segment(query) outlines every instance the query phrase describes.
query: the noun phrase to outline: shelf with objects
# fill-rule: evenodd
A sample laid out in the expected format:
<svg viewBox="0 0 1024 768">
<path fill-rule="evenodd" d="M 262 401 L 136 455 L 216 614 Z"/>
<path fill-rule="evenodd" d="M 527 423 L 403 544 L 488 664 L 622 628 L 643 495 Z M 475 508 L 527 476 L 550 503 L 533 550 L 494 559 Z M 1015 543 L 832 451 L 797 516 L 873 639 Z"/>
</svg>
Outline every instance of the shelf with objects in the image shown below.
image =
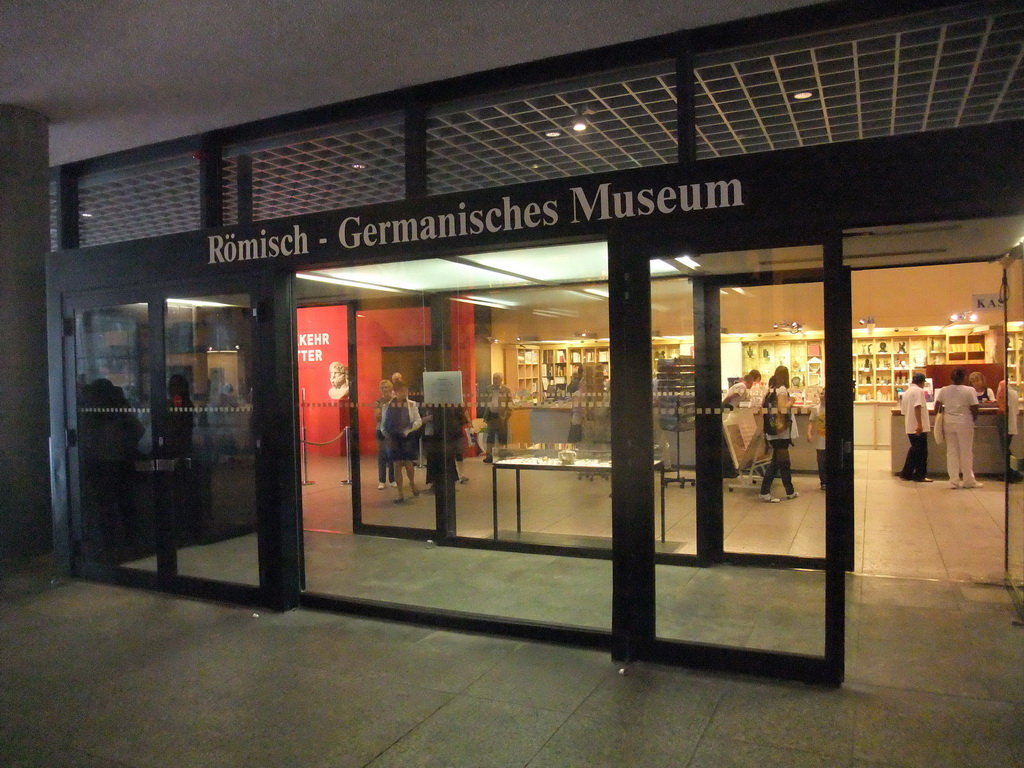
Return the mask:
<svg viewBox="0 0 1024 768">
<path fill-rule="evenodd" d="M 657 359 L 657 371 L 654 389 L 654 399 L 661 450 L 665 468 L 662 478 L 662 486 L 677 484 L 684 488 L 687 484 L 695 485 L 694 478 L 683 476 L 683 470 L 695 468 L 695 452 L 694 437 L 696 408 L 695 375 L 695 362 L 692 356 Z"/>
</svg>

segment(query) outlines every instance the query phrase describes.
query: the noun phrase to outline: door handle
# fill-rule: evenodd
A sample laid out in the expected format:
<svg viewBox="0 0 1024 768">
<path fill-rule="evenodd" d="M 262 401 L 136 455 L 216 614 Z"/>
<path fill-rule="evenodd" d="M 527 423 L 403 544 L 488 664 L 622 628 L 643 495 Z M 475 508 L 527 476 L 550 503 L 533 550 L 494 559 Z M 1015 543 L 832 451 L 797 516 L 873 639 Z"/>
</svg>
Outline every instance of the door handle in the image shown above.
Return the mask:
<svg viewBox="0 0 1024 768">
<path fill-rule="evenodd" d="M 172 458 L 169 459 L 135 460 L 134 465 L 135 471 L 143 473 L 170 472 L 175 471 L 178 467 L 191 468 L 191 458 Z"/>
</svg>

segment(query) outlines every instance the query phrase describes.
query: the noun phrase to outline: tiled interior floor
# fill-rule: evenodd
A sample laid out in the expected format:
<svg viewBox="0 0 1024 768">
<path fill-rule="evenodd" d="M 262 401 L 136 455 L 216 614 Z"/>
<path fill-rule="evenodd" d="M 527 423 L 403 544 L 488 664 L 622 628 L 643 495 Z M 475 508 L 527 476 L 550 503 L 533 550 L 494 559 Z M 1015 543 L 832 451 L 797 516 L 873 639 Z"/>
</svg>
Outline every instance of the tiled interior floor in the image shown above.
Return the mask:
<svg viewBox="0 0 1024 768">
<path fill-rule="evenodd" d="M 0 765 L 10 768 L 159 768 L 272 766 L 276 768 L 495 767 L 555 768 L 820 766 L 852 768 L 1021 765 L 1024 760 L 1024 634 L 1001 587 L 850 575 L 849 641 L 846 685 L 836 690 L 643 664 L 630 665 L 622 675 L 604 652 L 437 630 L 300 609 L 277 614 L 86 582 L 51 583 L 47 562 L 0 575 Z"/>
</svg>

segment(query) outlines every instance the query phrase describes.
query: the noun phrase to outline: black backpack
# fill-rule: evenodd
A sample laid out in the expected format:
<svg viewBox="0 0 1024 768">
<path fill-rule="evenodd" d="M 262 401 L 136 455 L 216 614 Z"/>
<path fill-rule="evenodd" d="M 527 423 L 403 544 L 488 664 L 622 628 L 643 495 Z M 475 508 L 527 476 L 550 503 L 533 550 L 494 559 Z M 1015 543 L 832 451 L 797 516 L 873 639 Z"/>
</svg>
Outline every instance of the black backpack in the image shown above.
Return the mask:
<svg viewBox="0 0 1024 768">
<path fill-rule="evenodd" d="M 779 412 L 777 391 L 773 388 L 765 398 L 763 406 L 764 410 L 763 418 L 765 435 L 769 437 L 776 436 L 790 436 L 791 427 L 790 414 Z"/>
</svg>

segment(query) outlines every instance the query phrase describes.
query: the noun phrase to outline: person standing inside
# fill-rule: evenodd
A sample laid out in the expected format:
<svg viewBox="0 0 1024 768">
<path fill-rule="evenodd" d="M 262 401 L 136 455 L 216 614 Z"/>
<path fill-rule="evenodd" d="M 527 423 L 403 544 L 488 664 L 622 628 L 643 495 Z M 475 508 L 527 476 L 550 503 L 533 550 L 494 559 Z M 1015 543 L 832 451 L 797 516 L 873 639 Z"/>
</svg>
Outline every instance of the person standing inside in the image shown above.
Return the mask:
<svg viewBox="0 0 1024 768">
<path fill-rule="evenodd" d="M 933 481 L 926 477 L 928 453 L 928 434 L 931 430 L 926 391 L 922 387 L 926 379 L 925 373 L 919 371 L 914 373 L 910 385 L 902 395 L 901 408 L 904 418 L 906 431 L 910 445 L 900 477 L 908 481 L 928 483 Z"/>
<path fill-rule="evenodd" d="M 957 489 L 962 487 L 966 489 L 982 487 L 975 479 L 973 471 L 973 448 L 974 426 L 978 413 L 978 397 L 974 387 L 965 384 L 966 374 L 964 367 L 957 367 L 951 374 L 952 384 L 941 388 L 936 397 L 936 415 L 943 414 L 943 430 L 946 447 L 947 467 L 951 489 Z"/>
<path fill-rule="evenodd" d="M 806 439 L 815 446 L 820 489 L 826 491 L 826 419 L 825 392 L 824 387 L 821 391 L 819 404 L 810 410 Z"/>
<path fill-rule="evenodd" d="M 416 403 L 408 399 L 408 389 L 404 382 L 399 382 L 394 388 L 394 397 L 382 413 L 381 430 L 387 437 L 389 458 L 395 463 L 395 475 L 397 483 L 397 497 L 394 503 L 402 503 L 405 498 L 404 493 L 403 468 L 409 481 L 410 489 L 414 497 L 419 495 L 414 476 L 414 463 L 418 454 L 418 440 L 411 434 L 421 427 L 423 423 Z"/>
<path fill-rule="evenodd" d="M 753 369 L 743 376 L 741 380 L 732 385 L 726 392 L 722 402 L 722 408 L 731 410 L 739 407 L 739 404 L 749 399 L 749 390 L 761 381 L 761 375 L 758 369 Z"/>
<path fill-rule="evenodd" d="M 494 446 L 496 442 L 504 446 L 508 441 L 508 424 L 512 409 L 512 394 L 510 389 L 502 383 L 504 379 L 500 373 L 494 373 L 492 377 L 492 385 L 487 391 L 485 408 L 483 417 L 486 424 L 486 455 L 483 463 L 492 463 Z"/>
<path fill-rule="evenodd" d="M 792 444 L 792 424 L 791 399 L 788 392 L 790 382 L 788 367 L 779 365 L 769 381 L 770 389 L 763 404 L 764 434 L 772 450 L 772 456 L 763 476 L 759 497 L 761 501 L 768 503 L 778 503 L 782 500 L 771 495 L 771 486 L 776 476 L 782 480 L 787 500 L 792 500 L 799 496 L 792 483 L 789 449 Z"/>
<path fill-rule="evenodd" d="M 1024 477 L 1021 472 L 1011 466 L 1012 443 L 1014 436 L 1018 433 L 1020 404 L 1018 391 L 1012 386 L 1008 386 L 1004 378 L 997 385 L 996 400 L 1000 416 L 1000 438 L 1006 478 L 1008 482 L 1021 482 Z"/>
<path fill-rule="evenodd" d="M 967 381 L 968 385 L 974 388 L 978 398 L 979 404 L 986 403 L 990 404 L 995 403 L 996 397 L 991 388 L 987 388 L 987 383 L 983 373 L 979 371 L 974 371 L 969 374 Z"/>
<path fill-rule="evenodd" d="M 379 383 L 380 397 L 374 402 L 375 434 L 377 445 L 378 469 L 378 490 L 384 490 L 387 484 L 397 488 L 395 478 L 395 464 L 388 454 L 387 438 L 382 429 L 383 412 L 394 397 L 394 390 L 391 380 L 385 379 Z"/>
</svg>

